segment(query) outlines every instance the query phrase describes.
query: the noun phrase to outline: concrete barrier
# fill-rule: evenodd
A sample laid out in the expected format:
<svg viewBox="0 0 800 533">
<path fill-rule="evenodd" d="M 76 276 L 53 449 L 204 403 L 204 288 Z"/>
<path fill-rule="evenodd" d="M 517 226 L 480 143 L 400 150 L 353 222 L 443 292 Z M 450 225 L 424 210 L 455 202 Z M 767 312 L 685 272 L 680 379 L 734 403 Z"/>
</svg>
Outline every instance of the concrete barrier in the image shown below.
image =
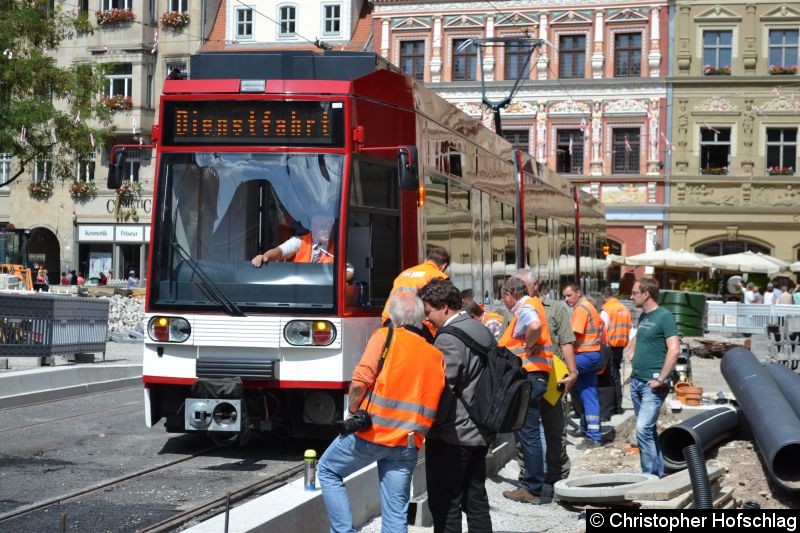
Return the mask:
<svg viewBox="0 0 800 533">
<path fill-rule="evenodd" d="M 113 390 L 132 386 L 141 385 L 142 365 L 105 364 L 103 365 L 72 365 L 53 368 L 30 369 L 18 372 L 5 372 L 0 375 L 0 391 L 4 394 L 0 398 L 0 408 L 18 407 L 24 405 L 67 398 L 83 394 Z"/>
<path fill-rule="evenodd" d="M 265 495 L 238 506 L 230 511 L 228 529 L 229 533 L 262 533 L 284 531 L 296 533 L 325 533 L 329 531 L 327 514 L 320 490 L 305 492 L 301 478 Z M 380 492 L 378 486 L 377 462 L 344 479 L 348 491 L 355 527 L 360 528 L 380 514 Z M 416 523 L 428 513 L 425 483 L 424 446 L 412 478 L 412 503 L 409 510 L 410 515 L 414 513 Z M 494 475 L 516 454 L 512 435 L 502 435 L 487 460 L 487 475 Z M 194 533 L 218 533 L 225 529 L 225 515 L 221 514 L 183 531 Z"/>
</svg>

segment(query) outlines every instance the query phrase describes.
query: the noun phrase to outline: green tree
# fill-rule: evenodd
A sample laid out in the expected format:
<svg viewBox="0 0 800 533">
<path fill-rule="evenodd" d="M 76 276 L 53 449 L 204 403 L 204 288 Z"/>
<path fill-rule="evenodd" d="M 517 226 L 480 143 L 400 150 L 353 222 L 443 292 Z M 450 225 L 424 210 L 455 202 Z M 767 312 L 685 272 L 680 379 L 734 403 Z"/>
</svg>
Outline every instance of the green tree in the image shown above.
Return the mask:
<svg viewBox="0 0 800 533">
<path fill-rule="evenodd" d="M 100 101 L 105 71 L 102 65 L 89 62 L 60 66 L 57 60 L 59 47 L 63 41 L 72 37 L 75 30 L 77 15 L 62 11 L 61 4 L 49 0 L 0 0 L 0 131 L 0 152 L 12 154 L 16 171 L 6 183 L 12 182 L 25 172 L 38 160 L 50 161 L 53 179 L 74 179 L 76 162 L 89 160 L 97 147 L 101 147 L 109 133 L 111 113 Z"/>
</svg>

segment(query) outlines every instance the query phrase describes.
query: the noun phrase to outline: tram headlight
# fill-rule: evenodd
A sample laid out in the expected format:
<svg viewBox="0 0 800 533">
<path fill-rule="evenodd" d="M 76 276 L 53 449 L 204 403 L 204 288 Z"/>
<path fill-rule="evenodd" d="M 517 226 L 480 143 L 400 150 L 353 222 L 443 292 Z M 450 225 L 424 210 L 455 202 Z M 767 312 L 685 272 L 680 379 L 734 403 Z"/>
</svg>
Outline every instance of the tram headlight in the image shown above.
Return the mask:
<svg viewBox="0 0 800 533">
<path fill-rule="evenodd" d="M 178 317 L 156 316 L 149 321 L 148 328 L 148 334 L 152 340 L 159 342 L 183 342 L 187 340 L 191 333 L 191 327 L 189 323 L 186 319 Z"/>
<path fill-rule="evenodd" d="M 326 346 L 331 344 L 336 338 L 336 330 L 334 326 L 331 322 L 323 320 L 295 320 L 289 322 L 284 329 L 284 335 L 288 343 L 297 346 Z"/>
</svg>

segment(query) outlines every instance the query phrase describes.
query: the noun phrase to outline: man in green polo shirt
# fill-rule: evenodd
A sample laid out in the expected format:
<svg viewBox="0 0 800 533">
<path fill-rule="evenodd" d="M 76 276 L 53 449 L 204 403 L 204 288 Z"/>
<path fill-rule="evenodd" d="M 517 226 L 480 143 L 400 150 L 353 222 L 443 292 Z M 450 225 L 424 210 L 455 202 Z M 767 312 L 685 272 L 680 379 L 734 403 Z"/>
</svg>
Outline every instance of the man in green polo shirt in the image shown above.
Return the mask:
<svg viewBox="0 0 800 533">
<path fill-rule="evenodd" d="M 660 410 L 669 389 L 668 379 L 676 363 L 680 350 L 680 345 L 676 322 L 673 314 L 658 305 L 659 286 L 653 279 L 641 278 L 634 284 L 631 296 L 636 307 L 640 308 L 643 312 L 639 319 L 636 335 L 626 350 L 626 355 L 632 362 L 632 372 L 630 386 L 636 421 L 636 433 L 642 472 L 664 477 L 664 466 L 661 448 L 657 433 L 657 421 Z"/>
</svg>

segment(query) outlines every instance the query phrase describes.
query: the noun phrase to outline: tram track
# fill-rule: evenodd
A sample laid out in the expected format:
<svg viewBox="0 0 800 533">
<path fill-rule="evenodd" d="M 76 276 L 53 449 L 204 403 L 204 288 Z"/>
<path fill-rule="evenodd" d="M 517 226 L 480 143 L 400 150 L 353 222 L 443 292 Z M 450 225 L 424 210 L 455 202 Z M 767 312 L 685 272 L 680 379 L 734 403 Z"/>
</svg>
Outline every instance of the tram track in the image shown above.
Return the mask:
<svg viewBox="0 0 800 533">
<path fill-rule="evenodd" d="M 142 400 L 129 402 L 116 406 L 77 414 L 64 417 L 50 419 L 25 425 L 0 429 L 0 434 L 18 430 L 23 430 L 29 428 L 73 419 L 109 412 L 136 405 L 142 405 Z"/>
<path fill-rule="evenodd" d="M 0 412 L 29 408 L 49 404 L 75 400 L 103 394 L 117 394 L 130 389 L 137 389 L 142 390 L 140 385 L 133 386 L 110 390 L 106 390 L 84 393 L 86 394 L 73 395 L 66 398 L 58 398 L 31 403 L 27 403 L 1 408 Z"/>
<path fill-rule="evenodd" d="M 249 484 L 228 493 L 223 496 L 212 499 L 158 522 L 137 530 L 137 533 L 160 533 L 172 531 L 194 519 L 207 515 L 210 517 L 225 511 L 230 504 L 244 500 L 256 494 L 263 495 L 279 488 L 287 484 L 289 480 L 302 473 L 304 467 L 303 462 L 299 463 L 266 478 Z"/>
<path fill-rule="evenodd" d="M 54 497 L 39 501 L 0 515 L 0 524 L 26 514 L 71 500 L 83 495 L 124 483 L 131 480 L 142 477 L 147 475 L 199 457 L 224 447 L 215 445 L 183 457 L 158 465 L 150 467 L 128 474 L 114 478 L 108 479 L 101 482 Z"/>
</svg>

